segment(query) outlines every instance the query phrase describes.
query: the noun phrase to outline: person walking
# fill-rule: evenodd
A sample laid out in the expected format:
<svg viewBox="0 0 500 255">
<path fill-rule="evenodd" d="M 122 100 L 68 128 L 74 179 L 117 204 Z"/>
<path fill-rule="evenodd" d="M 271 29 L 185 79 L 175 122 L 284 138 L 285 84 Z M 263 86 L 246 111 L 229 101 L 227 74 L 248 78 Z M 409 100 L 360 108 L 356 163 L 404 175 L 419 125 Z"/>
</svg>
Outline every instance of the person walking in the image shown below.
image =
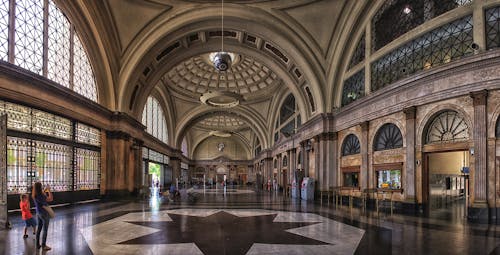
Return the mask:
<svg viewBox="0 0 500 255">
<path fill-rule="evenodd" d="M 51 250 L 51 247 L 47 246 L 46 243 L 47 236 L 50 219 L 49 213 L 44 209 L 44 206 L 48 206 L 48 202 L 53 201 L 53 196 L 50 190 L 50 186 L 47 185 L 45 193 L 42 190 L 42 186 L 41 182 L 36 182 L 32 191 L 32 197 L 34 201 L 36 209 L 37 219 L 37 224 L 38 226 L 36 234 L 36 248 L 38 249 L 42 248 L 45 251 Z M 40 246 L 40 235 L 43 229 L 42 242 Z"/>
</svg>

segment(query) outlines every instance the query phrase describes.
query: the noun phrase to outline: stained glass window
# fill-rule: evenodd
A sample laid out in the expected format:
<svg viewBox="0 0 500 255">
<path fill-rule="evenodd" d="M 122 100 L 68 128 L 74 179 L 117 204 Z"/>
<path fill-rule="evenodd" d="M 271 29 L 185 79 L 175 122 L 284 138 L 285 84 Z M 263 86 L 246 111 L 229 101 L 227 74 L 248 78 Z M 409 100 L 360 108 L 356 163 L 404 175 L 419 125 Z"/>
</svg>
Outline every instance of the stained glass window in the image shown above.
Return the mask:
<svg viewBox="0 0 500 255">
<path fill-rule="evenodd" d="M 100 130 L 81 123 L 77 123 L 76 126 L 76 130 L 75 137 L 78 142 L 92 145 L 99 146 L 101 145 L 101 134 Z"/>
<path fill-rule="evenodd" d="M 43 4 L 44 0 L 18 0 L 16 3 L 16 7 L 15 11 L 16 15 L 15 30 L 15 64 L 32 72 L 42 75 L 43 67 L 43 54 L 44 22 L 43 18 L 44 14 Z"/>
<path fill-rule="evenodd" d="M 467 16 L 442 26 L 427 33 L 405 44 L 393 51 L 385 55 L 371 64 L 371 87 L 372 91 L 377 90 L 402 78 L 412 74 L 418 71 L 423 70 L 455 60 L 473 53 L 471 46 L 473 42 L 473 33 L 472 16 Z"/>
<path fill-rule="evenodd" d="M 143 110 L 142 119 L 142 123 L 147 127 L 146 131 L 163 142 L 168 144 L 168 138 L 166 121 L 165 116 L 161 107 L 157 99 L 151 96 L 147 100 L 146 104 Z"/>
<path fill-rule="evenodd" d="M 8 48 L 9 26 L 9 0 L 0 0 L 0 59 L 4 61 L 8 61 Z"/>
<path fill-rule="evenodd" d="M 434 118 L 431 123 L 427 130 L 426 143 L 435 143 L 452 142 L 465 141 L 469 139 L 469 129 L 467 124 L 463 117 L 457 112 L 449 110 L 441 113 Z"/>
<path fill-rule="evenodd" d="M 500 47 L 500 6 L 494 8 L 492 8 L 485 11 L 485 19 L 486 37 L 487 49 L 491 49 L 495 48 Z"/>
<path fill-rule="evenodd" d="M 372 19 L 372 27 L 373 31 L 372 46 L 374 50 L 378 50 L 390 42 L 427 21 L 444 13 L 463 5 L 470 4 L 473 0 L 421 0 L 417 1 L 413 0 L 390 0 L 385 2 Z"/>
<path fill-rule="evenodd" d="M 86 190 L 99 189 L 100 181 L 100 152 L 78 148 L 76 150 L 76 185 L 75 190 Z"/>
<path fill-rule="evenodd" d="M 352 134 L 350 134 L 345 138 L 343 143 L 342 146 L 342 156 L 346 156 L 350 155 L 359 154 L 360 152 L 360 144 L 359 140 L 356 135 Z"/>
<path fill-rule="evenodd" d="M 399 148 L 403 146 L 403 140 L 402 135 L 398 127 L 391 123 L 387 123 L 382 126 L 377 132 L 375 136 L 374 143 L 374 150 L 376 151 L 392 149 Z"/>
<path fill-rule="evenodd" d="M 349 64 L 349 68 L 351 68 L 364 60 L 365 56 L 365 34 L 363 34 L 356 47 L 354 51 Z"/>
<path fill-rule="evenodd" d="M 344 82 L 342 93 L 342 106 L 344 106 L 364 96 L 365 94 L 365 74 L 364 69 L 363 69 L 358 72 L 350 77 L 346 80 Z"/>
<path fill-rule="evenodd" d="M 49 1 L 48 22 L 48 58 L 47 77 L 65 87 L 70 87 L 70 38 L 71 30 L 70 23 L 64 15 L 55 5 L 53 1 Z"/>
</svg>

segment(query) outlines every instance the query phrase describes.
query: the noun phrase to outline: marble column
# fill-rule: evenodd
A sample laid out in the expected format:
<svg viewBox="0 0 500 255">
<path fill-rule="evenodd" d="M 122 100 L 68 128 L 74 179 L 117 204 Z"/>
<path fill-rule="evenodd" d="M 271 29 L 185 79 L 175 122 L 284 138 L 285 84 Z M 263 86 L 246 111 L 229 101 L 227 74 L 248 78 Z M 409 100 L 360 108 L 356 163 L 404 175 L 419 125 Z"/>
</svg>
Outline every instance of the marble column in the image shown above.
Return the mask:
<svg viewBox="0 0 500 255">
<path fill-rule="evenodd" d="M 416 123 L 415 119 L 416 115 L 416 107 L 410 107 L 403 110 L 405 114 L 406 118 L 406 164 L 405 162 L 406 167 L 404 191 L 405 195 L 407 201 L 411 202 L 415 201 L 415 165 L 415 153 Z"/>
<path fill-rule="evenodd" d="M 108 131 L 106 135 L 106 167 L 105 180 L 106 194 L 113 195 L 127 195 L 140 188 L 135 184 L 136 179 L 140 179 L 142 170 L 141 162 L 142 154 L 140 150 L 140 146 L 134 144 L 134 139 L 131 138 L 129 134 L 119 131 Z M 138 146 L 138 149 L 133 149 Z"/>
<path fill-rule="evenodd" d="M 368 134 L 369 122 L 364 122 L 360 124 L 361 128 L 360 146 L 361 146 L 360 152 L 361 154 L 360 178 L 360 186 L 361 190 L 369 188 L 369 179 L 370 177 L 369 172 L 368 151 L 369 153 L 368 140 Z"/>
<path fill-rule="evenodd" d="M 326 189 L 331 186 L 335 186 L 334 184 L 336 179 L 336 164 L 337 162 L 336 157 L 337 133 L 323 133 L 319 138 L 319 151 L 317 152 L 319 155 L 319 170 L 320 174 L 318 183 L 320 187 L 318 189 Z"/>
<path fill-rule="evenodd" d="M 474 113 L 473 142 L 474 140 L 474 192 L 473 197 L 474 205 L 481 207 L 486 203 L 487 197 L 487 139 L 487 131 L 486 133 L 487 122 L 486 105 L 488 92 L 484 89 L 483 91 L 471 92 L 470 95 L 473 99 Z"/>
<path fill-rule="evenodd" d="M 313 164 L 314 168 L 314 177 L 316 180 L 316 189 L 322 188 L 319 186 L 321 185 L 320 182 L 323 176 L 322 175 L 322 169 L 320 169 L 320 144 L 321 136 L 316 136 L 313 140 L 313 152 L 314 160 Z"/>
<path fill-rule="evenodd" d="M 291 184 L 295 175 L 295 173 L 297 170 L 296 152 L 296 148 L 292 148 L 292 149 L 288 151 L 289 171 L 289 184 Z"/>
<path fill-rule="evenodd" d="M 180 180 L 181 174 L 181 162 L 180 158 L 174 157 L 170 157 L 169 164 L 171 166 L 172 170 L 172 181 L 176 186 Z"/>
</svg>

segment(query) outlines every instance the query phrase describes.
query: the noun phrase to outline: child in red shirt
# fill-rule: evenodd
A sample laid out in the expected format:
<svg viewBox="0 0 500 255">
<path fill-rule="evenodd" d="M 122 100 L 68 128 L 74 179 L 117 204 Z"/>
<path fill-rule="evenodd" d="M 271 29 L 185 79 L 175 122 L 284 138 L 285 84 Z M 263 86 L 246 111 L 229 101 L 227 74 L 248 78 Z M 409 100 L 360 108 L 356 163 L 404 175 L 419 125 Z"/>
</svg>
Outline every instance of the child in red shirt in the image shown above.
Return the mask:
<svg viewBox="0 0 500 255">
<path fill-rule="evenodd" d="M 22 214 L 22 218 L 25 222 L 25 225 L 23 238 L 27 238 L 28 237 L 27 232 L 28 227 L 32 226 L 33 230 L 33 234 L 35 235 L 36 233 L 35 228 L 37 224 L 30 211 L 30 204 L 29 199 L 27 194 L 22 194 L 20 198 L 20 207 Z"/>
</svg>

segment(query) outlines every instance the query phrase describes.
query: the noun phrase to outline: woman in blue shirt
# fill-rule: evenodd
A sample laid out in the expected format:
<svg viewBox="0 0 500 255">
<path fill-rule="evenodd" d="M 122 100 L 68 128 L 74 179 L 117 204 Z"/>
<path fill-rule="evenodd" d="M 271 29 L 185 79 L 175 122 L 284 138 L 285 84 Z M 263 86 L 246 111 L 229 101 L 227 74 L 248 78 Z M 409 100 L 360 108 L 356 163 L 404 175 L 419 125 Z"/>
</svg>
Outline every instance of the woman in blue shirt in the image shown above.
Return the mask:
<svg viewBox="0 0 500 255">
<path fill-rule="evenodd" d="M 48 228 L 50 220 L 50 217 L 48 213 L 42 206 L 48 206 L 48 202 L 53 201 L 53 197 L 49 187 L 47 184 L 46 195 L 42 190 L 42 185 L 40 182 L 36 182 L 32 190 L 32 197 L 34 201 L 36 209 L 37 219 L 37 224 L 38 226 L 36 236 L 36 245 L 37 249 L 41 248 L 44 250 L 49 250 L 52 248 L 48 246 L 47 247 L 46 243 Z M 40 234 L 43 228 L 42 243 L 40 246 Z"/>
</svg>

